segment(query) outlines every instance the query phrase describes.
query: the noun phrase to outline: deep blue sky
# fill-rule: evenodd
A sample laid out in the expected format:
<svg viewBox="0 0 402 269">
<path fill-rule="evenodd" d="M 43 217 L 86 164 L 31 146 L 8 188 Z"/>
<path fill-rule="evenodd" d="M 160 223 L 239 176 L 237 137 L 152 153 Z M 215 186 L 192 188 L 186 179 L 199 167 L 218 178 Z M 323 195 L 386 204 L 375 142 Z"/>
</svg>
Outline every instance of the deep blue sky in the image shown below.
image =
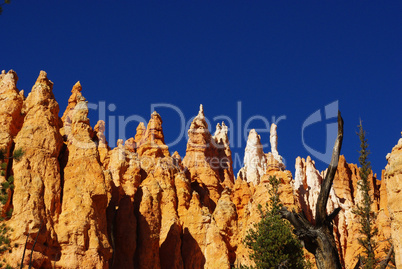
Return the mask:
<svg viewBox="0 0 402 269">
<path fill-rule="evenodd" d="M 197 113 L 201 102 L 214 130 L 217 122 L 212 119 L 219 115 L 226 115 L 234 121 L 232 152 L 243 158 L 245 139 L 238 136 L 238 128 L 243 129 L 246 120 L 255 115 L 263 116 L 271 122 L 272 116 L 286 115 L 286 119 L 278 122 L 279 152 L 285 159 L 288 169 L 294 172 L 295 157 L 311 155 L 303 146 L 301 136 L 303 122 L 314 112 L 337 100 L 345 122 L 344 142 L 342 151 L 348 162 L 358 163 L 359 140 L 356 134 L 358 122 L 362 118 L 372 154 L 370 158 L 375 172 L 379 174 L 386 164 L 385 156 L 397 142 L 402 132 L 401 19 L 402 1 L 335 1 L 211 1 L 12 1 L 0 15 L 1 39 L 0 69 L 14 69 L 19 75 L 18 87 L 29 93 L 41 69 L 45 70 L 54 84 L 54 92 L 63 113 L 73 84 L 80 79 L 83 87 L 83 94 L 90 103 L 106 102 L 106 106 L 114 103 L 116 110 L 107 112 L 107 118 L 139 116 L 149 120 L 151 104 L 166 103 L 176 106 L 184 113 L 186 122 Z M 310 126 L 304 134 L 309 147 L 325 152 L 326 124 L 335 122 L 331 119 Z M 180 133 L 180 118 L 174 110 L 160 107 L 166 142 L 173 142 Z M 179 144 L 169 148 L 185 155 L 186 141 L 184 137 Z M 126 138 L 134 136 L 137 122 L 126 125 Z M 89 115 L 93 127 L 98 119 L 98 112 L 93 110 Z M 250 123 L 250 128 L 264 128 L 261 119 Z M 242 104 L 242 124 L 238 124 L 238 102 Z M 262 133 L 263 143 L 269 142 L 269 133 Z M 321 171 L 327 165 L 317 160 L 317 166 Z"/>
</svg>

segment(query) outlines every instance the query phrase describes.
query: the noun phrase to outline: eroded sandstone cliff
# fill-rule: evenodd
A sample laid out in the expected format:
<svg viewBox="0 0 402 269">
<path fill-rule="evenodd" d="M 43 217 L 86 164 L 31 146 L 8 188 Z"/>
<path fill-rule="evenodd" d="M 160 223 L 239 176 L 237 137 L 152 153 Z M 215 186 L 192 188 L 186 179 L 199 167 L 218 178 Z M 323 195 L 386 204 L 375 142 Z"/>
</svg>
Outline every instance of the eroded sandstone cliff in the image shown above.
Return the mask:
<svg viewBox="0 0 402 269">
<path fill-rule="evenodd" d="M 10 233 L 12 251 L 0 254 L 12 267 L 20 263 L 25 246 L 29 253 L 33 250 L 33 268 L 230 268 L 234 265 L 249 264 L 248 251 L 242 243 L 247 232 L 260 218 L 258 206 L 268 202 L 267 182 L 270 176 L 277 176 L 282 182 L 279 190 L 280 198 L 284 205 L 297 211 L 303 210 L 309 220 L 314 221 L 314 209 L 324 172 L 318 172 L 311 157 L 296 159 L 295 177 L 287 170 L 279 153 L 276 125 L 271 126 L 271 152 L 264 153 L 259 136 L 254 129 L 250 132 L 245 151 L 244 166 L 235 179 L 227 128 L 224 123 L 217 125 L 214 135 L 209 132 L 202 105 L 190 126 L 186 154 L 183 159 L 177 152 L 170 154 L 169 148 L 165 145 L 161 117 L 156 111 L 151 114 L 148 124 L 140 123 L 134 136 L 126 141 L 118 140 L 116 148 L 110 149 L 105 138 L 105 122 L 99 121 L 92 130 L 88 117 L 88 108 L 80 82 L 75 84 L 64 115 L 59 119 L 59 108 L 52 92 L 53 85 L 43 70 L 27 98 L 17 90 L 17 75 L 12 71 L 0 74 L 0 145 L 9 156 L 14 149 L 22 148 L 25 153 L 21 160 L 9 162 L 8 175 L 14 175 L 15 189 L 10 191 L 9 200 L 3 208 L 3 213 L 13 208 L 12 216 L 4 222 L 13 229 Z M 347 163 L 342 155 L 328 205 L 328 212 L 339 206 L 341 210 L 334 223 L 334 234 L 342 261 L 346 268 L 354 268 L 359 251 L 357 225 L 352 210 L 360 198 L 357 190 L 358 166 Z M 378 213 L 377 225 L 380 230 L 378 242 L 393 237 L 398 266 L 401 265 L 400 211 L 401 199 L 400 191 L 402 139 L 388 157 L 388 164 L 381 182 L 371 175 L 372 193 L 375 203 L 372 209 Z M 22 263 L 29 264 L 29 254 Z"/>
</svg>

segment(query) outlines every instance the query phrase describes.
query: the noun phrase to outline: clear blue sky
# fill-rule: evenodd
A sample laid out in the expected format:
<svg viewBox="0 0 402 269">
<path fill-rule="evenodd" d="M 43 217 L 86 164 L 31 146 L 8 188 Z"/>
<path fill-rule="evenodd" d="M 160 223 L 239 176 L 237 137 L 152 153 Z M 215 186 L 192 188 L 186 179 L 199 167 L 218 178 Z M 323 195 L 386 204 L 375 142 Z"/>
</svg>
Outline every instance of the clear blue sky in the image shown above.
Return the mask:
<svg viewBox="0 0 402 269">
<path fill-rule="evenodd" d="M 63 113 L 72 87 L 79 79 L 83 87 L 83 94 L 90 103 L 105 102 L 106 106 L 114 103 L 116 110 L 106 110 L 107 126 L 109 117 L 141 117 L 149 120 L 151 104 L 166 103 L 179 107 L 187 121 L 196 114 L 201 102 L 214 130 L 217 122 L 213 120 L 216 116 L 225 115 L 234 121 L 232 152 L 242 158 L 246 140 L 238 135 L 238 129 L 243 129 L 247 118 L 258 115 L 270 120 L 285 115 L 286 119 L 278 122 L 279 152 L 285 159 L 288 169 L 294 172 L 295 157 L 311 155 L 302 144 L 302 123 L 314 112 L 337 100 L 345 122 L 344 142 L 342 151 L 348 162 L 358 163 L 359 140 L 356 134 L 358 122 L 362 118 L 372 154 L 370 158 L 375 173 L 380 174 L 386 163 L 385 157 L 401 136 L 402 127 L 401 24 L 402 1 L 261 1 L 12 1 L 0 15 L 1 39 L 0 69 L 14 69 L 19 76 L 18 88 L 29 92 L 40 70 L 45 70 L 54 84 L 54 93 Z M 306 144 L 319 151 L 325 152 L 326 124 L 333 123 L 335 119 L 328 119 L 310 126 L 304 132 Z M 167 107 L 156 109 L 162 116 L 166 142 L 173 142 L 180 133 L 181 125 L 179 116 L 175 110 Z M 185 155 L 186 142 L 185 137 L 176 145 L 169 148 Z M 137 122 L 131 122 L 125 127 L 126 138 L 134 136 Z M 249 128 L 264 128 L 263 122 L 257 119 L 250 123 Z M 97 111 L 91 109 L 90 118 L 93 127 L 99 117 Z M 261 133 L 263 143 L 269 142 L 269 133 Z M 316 159 L 319 170 L 325 169 L 326 164 Z M 238 124 L 238 109 L 240 101 L 242 122 Z"/>
</svg>

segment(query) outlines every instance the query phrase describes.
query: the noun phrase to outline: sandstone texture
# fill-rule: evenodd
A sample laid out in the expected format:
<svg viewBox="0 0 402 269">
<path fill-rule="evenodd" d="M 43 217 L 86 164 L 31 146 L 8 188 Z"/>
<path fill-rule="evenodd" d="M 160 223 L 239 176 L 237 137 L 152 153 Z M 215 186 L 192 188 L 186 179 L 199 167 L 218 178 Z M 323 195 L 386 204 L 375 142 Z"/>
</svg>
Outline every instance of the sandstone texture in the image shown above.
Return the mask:
<svg viewBox="0 0 402 269">
<path fill-rule="evenodd" d="M 385 170 L 384 177 L 387 183 L 387 206 L 391 219 L 391 235 L 395 250 L 395 259 L 397 268 L 402 267 L 402 201 L 401 203 L 402 195 L 402 138 L 400 138 L 397 144 L 387 156 L 388 163 Z"/>
<path fill-rule="evenodd" d="M 218 170 L 220 166 L 215 140 L 208 130 L 208 125 L 205 119 L 204 111 L 202 105 L 200 105 L 200 109 L 198 114 L 192 122 L 188 131 L 188 140 L 186 152 L 186 155 L 183 160 L 183 164 L 189 172 L 192 184 L 199 190 L 200 198 L 202 202 L 209 207 L 211 211 L 215 208 L 217 202 L 223 189 L 219 175 Z"/>
<path fill-rule="evenodd" d="M 1 161 L 6 162 L 6 166 L 9 166 L 9 162 L 7 158 L 12 154 L 12 150 L 15 144 L 14 140 L 22 126 L 24 116 L 22 114 L 22 109 L 24 97 L 23 94 L 19 92 L 16 85 L 18 80 L 17 74 L 12 70 L 6 73 L 4 69 L 0 75 L 0 150 L 2 150 L 6 158 L 6 159 Z M 0 176 L 0 183 L 4 182 L 8 175 Z M 5 211 L 6 209 L 2 210 Z"/>
<path fill-rule="evenodd" d="M 266 168 L 266 157 L 263 151 L 263 148 L 261 142 L 261 138 L 253 128 L 249 133 L 249 134 L 245 150 L 244 161 L 244 167 L 240 169 L 240 170 L 237 176 L 245 181 L 253 183 L 255 185 L 259 185 L 261 176 L 265 174 Z"/>
<path fill-rule="evenodd" d="M 164 142 L 164 137 L 162 127 L 162 120 L 159 114 L 155 110 L 151 116 L 150 120 L 144 133 L 143 125 L 140 125 L 140 132 L 138 135 L 138 140 L 136 144 L 138 154 L 142 156 L 152 156 L 157 157 L 170 156 L 169 151 L 167 147 Z"/>
<path fill-rule="evenodd" d="M 363 250 L 358 241 L 361 236 L 359 232 L 359 226 L 357 222 L 357 218 L 353 212 L 357 204 L 361 203 L 362 198 L 358 188 L 358 181 L 360 180 L 359 169 L 356 164 L 347 164 L 345 157 L 340 155 L 338 167 L 330 194 L 327 206 L 327 214 L 331 213 L 336 207 L 341 209 L 334 221 L 334 236 L 337 244 L 341 262 L 345 268 L 354 268 L 358 261 L 358 256 Z M 326 171 L 320 172 L 316 170 L 314 162 L 308 156 L 305 161 L 303 158 L 296 158 L 294 188 L 296 197 L 307 218 L 314 223 L 315 217 L 315 203 L 319 194 L 322 181 Z M 384 205 L 387 200 L 387 195 L 384 191 L 387 182 L 376 180 L 376 175 L 370 174 L 369 178 L 371 194 L 374 202 L 371 209 L 377 214 L 376 226 L 379 231 L 378 235 L 375 239 L 378 243 L 377 255 L 379 259 L 383 258 L 387 255 L 383 250 L 388 244 L 388 239 L 390 239 L 390 217 L 387 211 L 384 210 Z"/>
<path fill-rule="evenodd" d="M 19 246 L 12 254 L 11 260 L 20 261 L 27 235 L 29 234 L 28 247 L 32 248 L 35 237 L 39 234 L 34 253 L 36 266 L 50 266 L 50 261 L 54 259 L 58 253 L 59 249 L 55 227 L 61 212 L 61 199 L 62 193 L 60 165 L 58 159 L 63 143 L 59 130 L 61 126 L 61 122 L 58 116 L 59 108 L 52 92 L 53 84 L 47 77 L 46 73 L 41 71 L 36 82 L 23 105 L 24 122 L 15 140 L 15 147 L 24 151 L 22 159 L 13 163 L 14 181 L 15 186 L 12 203 L 14 210 L 9 225 L 14 229 L 10 239 Z"/>
<path fill-rule="evenodd" d="M 112 254 L 108 237 L 107 228 L 107 221 L 105 210 L 109 201 L 108 186 L 109 182 L 106 181 L 96 144 L 94 140 L 95 134 L 89 124 L 87 103 L 84 97 L 77 95 L 76 106 L 68 112 L 68 118 L 70 121 L 70 126 L 65 126 L 65 131 L 67 136 L 65 156 L 62 164 L 63 168 L 63 179 L 62 208 L 56 228 L 57 235 L 61 250 L 60 260 L 57 261 L 58 265 L 64 268 L 103 268 L 107 267 Z"/>
<path fill-rule="evenodd" d="M 4 182 L 6 177 L 13 175 L 15 188 L 9 191 L 8 202 L 2 207 L 3 223 L 12 229 L 9 233 L 11 251 L 0 252 L 0 259 L 17 268 L 26 247 L 23 265 L 28 266 L 32 248 L 32 268 L 150 268 L 154 269 L 215 268 L 229 269 L 235 266 L 254 264 L 249 259 L 249 250 L 242 244 L 248 230 L 261 219 L 258 205 L 265 206 L 269 200 L 268 189 L 269 176 L 280 178 L 279 196 L 285 206 L 296 211 L 303 211 L 308 219 L 314 223 L 315 205 L 325 172 L 318 172 L 311 157 L 296 159 L 294 177 L 287 167 L 278 150 L 277 126 L 272 123 L 270 131 L 270 152 L 264 153 L 260 137 L 255 130 L 250 130 L 244 156 L 244 164 L 235 179 L 227 126 L 224 122 L 217 124 L 213 136 L 209 131 L 202 104 L 189 129 L 187 148 L 183 159 L 177 151 L 171 154 L 164 138 L 162 117 L 156 112 L 151 113 L 149 123 L 140 123 L 132 137 L 125 141 L 119 139 L 115 148 L 111 149 L 106 140 L 107 123 L 99 120 L 92 129 L 88 116 L 88 106 L 79 81 L 74 85 L 64 113 L 59 118 L 59 107 L 53 95 L 53 84 L 42 70 L 27 99 L 17 88 L 17 76 L 14 70 L 0 74 L 0 146 L 9 157 L 16 148 L 25 152 L 20 160 L 6 161 L 7 173 L 0 181 Z M 327 208 L 328 213 L 340 206 L 341 210 L 334 222 L 334 233 L 343 265 L 347 268 L 354 268 L 361 249 L 358 243 L 358 226 L 352 210 L 361 200 L 357 185 L 360 180 L 358 166 L 349 163 L 341 156 Z M 376 224 L 380 231 L 377 239 L 384 247 L 389 238 L 394 242 L 397 265 L 401 267 L 401 204 L 402 138 L 388 156 L 388 164 L 379 181 L 375 175 L 370 175 L 374 210 L 378 215 Z M 377 257 L 384 257 L 384 253 L 378 250 Z M 314 263 L 314 257 L 308 256 Z"/>
</svg>

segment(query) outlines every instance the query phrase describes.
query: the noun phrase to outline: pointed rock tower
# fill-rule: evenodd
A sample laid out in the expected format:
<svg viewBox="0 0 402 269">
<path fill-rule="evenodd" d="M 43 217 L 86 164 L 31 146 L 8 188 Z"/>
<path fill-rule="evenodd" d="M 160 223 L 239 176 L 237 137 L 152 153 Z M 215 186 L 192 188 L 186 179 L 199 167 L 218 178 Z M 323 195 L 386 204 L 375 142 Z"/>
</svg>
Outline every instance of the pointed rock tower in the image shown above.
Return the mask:
<svg viewBox="0 0 402 269">
<path fill-rule="evenodd" d="M 239 171 L 237 177 L 247 182 L 251 182 L 255 185 L 258 185 L 260 181 L 260 177 L 265 174 L 266 168 L 266 157 L 263 151 L 263 147 L 261 143 L 261 138 L 253 128 L 249 133 L 246 148 L 245 147 L 244 166 Z"/>
<path fill-rule="evenodd" d="M 18 78 L 17 74 L 12 70 L 7 73 L 3 70 L 0 76 L 0 142 L 0 149 L 6 150 L 6 157 L 8 157 L 10 153 L 11 145 L 15 136 L 16 136 L 22 125 L 23 119 L 24 118 L 21 112 L 23 104 L 23 96 L 20 95 L 16 85 Z"/>
<path fill-rule="evenodd" d="M 234 184 L 233 163 L 232 159 L 232 155 L 229 143 L 228 132 L 228 128 L 223 121 L 222 124 L 223 125 L 217 124 L 215 133 L 213 137 L 215 141 L 215 148 L 216 146 L 219 162 L 218 173 L 223 187 L 227 187 L 232 188 Z"/>
<path fill-rule="evenodd" d="M 18 80 L 17 74 L 12 70 L 6 73 L 5 73 L 4 69 L 0 75 L 0 150 L 2 150 L 6 158 L 0 161 L 5 163 L 7 168 L 10 164 L 8 158 L 12 154 L 12 150 L 14 141 L 13 140 L 22 126 L 24 116 L 22 115 L 23 97 L 18 91 L 16 84 Z M 5 169 L 6 174 L 4 176 L 0 175 L 0 183 L 5 182 L 8 177 L 7 170 L 10 169 Z M 2 214 L 9 210 L 7 207 L 0 210 Z M 9 200 L 6 204 L 10 202 Z"/>
<path fill-rule="evenodd" d="M 101 162 L 94 136 L 94 132 L 89 124 L 87 103 L 76 84 L 73 89 L 65 114 L 65 132 L 67 141 L 67 149 L 65 153 L 64 178 L 62 209 L 56 229 L 61 250 L 60 260 L 56 263 L 63 268 L 106 268 L 112 255 L 111 247 L 108 240 L 106 210 L 110 198 L 107 191 L 110 187 L 105 179 Z M 75 103 L 75 108 L 71 106 Z"/>
<path fill-rule="evenodd" d="M 51 261 L 58 255 L 59 247 L 54 225 L 58 222 L 61 209 L 61 188 L 60 167 L 58 159 L 63 143 L 60 133 L 61 122 L 58 116 L 59 108 L 52 91 L 53 84 L 47 77 L 46 72 L 41 71 L 39 76 L 24 104 L 23 112 L 26 116 L 22 127 L 16 138 L 16 148 L 25 151 L 20 161 L 15 161 L 13 165 L 15 187 L 13 197 L 14 212 L 10 222 L 14 229 L 12 240 L 20 246 L 13 254 L 15 261 L 20 262 L 27 234 L 29 232 L 28 249 L 39 232 L 34 254 L 41 263 L 38 267 L 51 265 Z M 29 262 L 25 259 L 24 263 Z"/>
<path fill-rule="evenodd" d="M 137 133 L 135 137 L 135 141 L 138 141 L 136 145 L 137 147 L 137 151 L 140 156 L 150 156 L 157 157 L 170 156 L 169 150 L 164 141 L 164 136 L 162 128 L 162 120 L 160 115 L 155 111 L 151 114 L 151 118 L 147 126 L 147 128 L 144 133 L 144 126 L 141 122 L 137 128 Z"/>
<path fill-rule="evenodd" d="M 202 104 L 200 108 L 198 115 L 194 118 L 188 131 L 188 140 L 186 152 L 186 155 L 183 160 L 183 165 L 189 170 L 191 181 L 196 183 L 193 185 L 200 184 L 199 190 L 203 189 L 201 185 L 205 185 L 209 192 L 206 194 L 201 193 L 201 200 L 208 204 L 208 196 L 213 202 L 209 209 L 214 209 L 217 202 L 223 189 L 220 183 L 220 178 L 218 173 L 219 165 L 219 160 L 217 150 L 215 146 L 215 142 L 208 129 L 208 125 L 205 118 Z"/>
</svg>

